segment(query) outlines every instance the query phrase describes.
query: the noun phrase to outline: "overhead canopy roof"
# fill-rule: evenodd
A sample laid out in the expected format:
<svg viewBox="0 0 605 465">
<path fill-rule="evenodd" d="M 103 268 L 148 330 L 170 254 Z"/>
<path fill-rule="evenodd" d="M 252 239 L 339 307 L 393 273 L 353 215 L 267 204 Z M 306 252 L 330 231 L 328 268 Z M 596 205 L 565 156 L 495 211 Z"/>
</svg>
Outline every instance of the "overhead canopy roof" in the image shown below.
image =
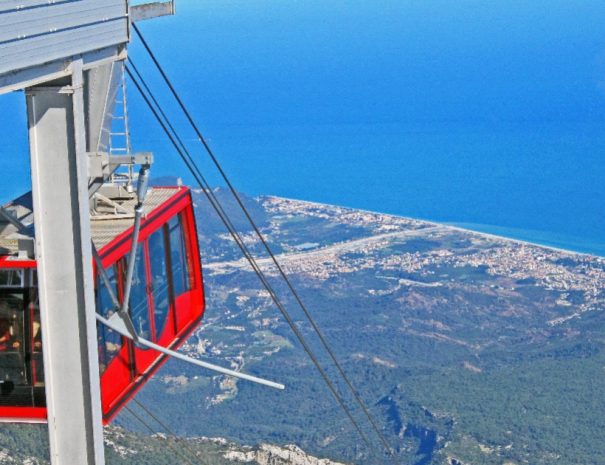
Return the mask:
<svg viewBox="0 0 605 465">
<path fill-rule="evenodd" d="M 2 0 L 0 4 L 0 93 L 13 90 L 63 76 L 69 73 L 68 64 L 74 56 L 82 56 L 85 66 L 94 66 L 103 61 L 115 60 L 128 41 L 128 0 L 25 0 Z"/>
<path fill-rule="evenodd" d="M 0 0 L 0 94 L 32 86 L 70 74 L 69 64 L 75 57 L 82 58 L 85 69 L 95 67 L 103 63 L 125 58 L 125 48 L 129 38 L 129 22 L 174 13 L 173 1 L 151 3 L 129 7 L 129 0 Z"/>
<path fill-rule="evenodd" d="M 33 217 L 33 210 L 31 192 L 30 192 L 6 204 L 2 208 L 5 212 L 25 226 L 25 230 L 20 233 L 8 222 L 0 216 L 0 259 L 7 255 L 12 257 L 19 252 L 19 238 L 28 237 L 34 240 Z M 134 209 L 137 202 L 136 195 L 131 198 L 119 200 L 119 204 L 128 212 L 133 214 L 104 216 L 103 212 L 91 212 L 91 231 L 94 244 L 100 250 L 112 240 L 133 226 Z M 149 189 L 143 207 L 144 218 L 150 214 L 176 194 L 182 191 L 184 187 L 155 187 Z"/>
</svg>

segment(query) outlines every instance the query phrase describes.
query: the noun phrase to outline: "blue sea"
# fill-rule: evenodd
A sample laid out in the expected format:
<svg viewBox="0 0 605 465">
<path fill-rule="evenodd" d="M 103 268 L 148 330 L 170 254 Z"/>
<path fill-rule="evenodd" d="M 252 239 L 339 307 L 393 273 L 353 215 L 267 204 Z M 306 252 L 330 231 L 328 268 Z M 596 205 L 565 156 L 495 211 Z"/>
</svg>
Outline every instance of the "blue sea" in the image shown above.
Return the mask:
<svg viewBox="0 0 605 465">
<path fill-rule="evenodd" d="M 476 230 L 578 251 L 605 255 L 605 126 L 483 128 L 475 126 L 444 125 L 437 127 L 414 127 L 394 125 L 344 125 L 330 126 L 251 128 L 235 131 L 236 137 L 216 133 L 213 143 L 240 189 L 254 194 L 265 193 L 365 209 L 454 224 Z"/>
<path fill-rule="evenodd" d="M 292 2 L 251 0 L 209 1 L 180 0 L 176 17 L 141 23 L 141 29 L 191 109 L 193 114 L 238 189 L 249 194 L 271 194 L 432 220 L 562 248 L 605 256 L 605 31 L 605 3 L 597 1 L 532 0 L 459 1 L 345 0 Z M 27 137 L 22 93 L 0 97 L 0 167 L 6 176 L 0 197 L 3 201 L 28 188 Z M 134 145 L 136 149 L 156 152 L 155 174 L 189 177 L 130 85 L 129 96 Z M 129 53 L 169 111 L 176 115 L 176 109 L 136 39 Z M 181 116 L 173 119 L 194 148 L 196 139 Z M 221 183 L 206 161 L 203 168 L 213 183 Z"/>
</svg>

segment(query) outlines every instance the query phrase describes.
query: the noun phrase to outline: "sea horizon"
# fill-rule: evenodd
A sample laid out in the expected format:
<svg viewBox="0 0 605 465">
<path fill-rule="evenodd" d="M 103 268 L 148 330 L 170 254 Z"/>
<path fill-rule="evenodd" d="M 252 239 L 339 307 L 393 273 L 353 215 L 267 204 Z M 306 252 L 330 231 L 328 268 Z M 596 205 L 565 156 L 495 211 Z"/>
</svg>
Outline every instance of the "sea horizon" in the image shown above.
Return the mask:
<svg viewBox="0 0 605 465">
<path fill-rule="evenodd" d="M 495 225 L 455 222 L 445 222 L 427 218 L 414 217 L 398 214 L 389 213 L 377 210 L 372 210 L 357 208 L 334 204 L 328 204 L 300 198 L 287 197 L 269 194 L 259 194 L 263 197 L 272 197 L 317 205 L 326 205 L 371 213 L 387 215 L 433 224 L 444 226 L 498 238 L 499 239 L 518 242 L 571 254 L 586 255 L 605 258 L 605 243 L 597 243 L 586 241 L 576 237 L 566 237 L 552 232 L 536 230 L 525 230 L 521 228 L 508 228 Z"/>
<path fill-rule="evenodd" d="M 574 252 L 605 256 L 605 215 L 598 214 L 605 195 L 605 185 L 600 183 L 599 174 L 605 172 L 605 157 L 600 157 L 600 148 L 605 146 L 605 129 L 598 124 L 510 125 L 495 127 L 487 125 L 443 124 L 408 125 L 407 124 L 365 124 L 262 126 L 210 126 L 204 132 L 236 189 L 248 195 L 270 195 L 418 219 L 524 241 Z M 136 149 L 155 151 L 156 163 L 152 168 L 152 177 L 173 176 L 184 178 L 186 184 L 194 186 L 194 181 L 181 169 L 171 147 L 157 136 L 145 137 L 136 135 Z M 2 204 L 30 189 L 26 141 L 14 146 L 15 151 L 24 152 L 18 164 L 5 168 L 9 173 L 7 187 L 1 194 Z M 223 185 L 203 158 L 199 159 L 213 185 Z M 192 139 L 190 146 L 198 157 L 205 157 Z"/>
<path fill-rule="evenodd" d="M 605 144 L 605 129 L 597 124 L 509 125 L 502 127 L 457 124 L 427 125 L 422 128 L 399 124 L 377 125 L 345 125 L 253 128 L 249 127 L 207 131 L 210 141 L 237 189 L 250 195 L 270 195 L 377 212 L 451 225 L 576 252 L 605 256 L 605 215 L 600 214 L 605 196 L 605 187 L 600 181 L 600 173 L 605 173 L 605 157 L 599 156 Z"/>
</svg>

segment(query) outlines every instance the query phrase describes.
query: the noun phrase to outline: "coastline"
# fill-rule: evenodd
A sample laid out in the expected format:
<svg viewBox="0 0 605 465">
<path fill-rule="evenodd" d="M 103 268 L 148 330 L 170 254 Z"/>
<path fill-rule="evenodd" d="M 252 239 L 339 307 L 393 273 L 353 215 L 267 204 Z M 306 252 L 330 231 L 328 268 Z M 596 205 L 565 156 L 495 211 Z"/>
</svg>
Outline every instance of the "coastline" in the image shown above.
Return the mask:
<svg viewBox="0 0 605 465">
<path fill-rule="evenodd" d="M 462 230 L 475 232 L 484 235 L 541 247 L 557 251 L 578 255 L 585 255 L 605 258 L 605 243 L 601 244 L 589 243 L 588 241 L 585 246 L 578 237 L 567 241 L 563 238 L 551 239 L 543 237 L 549 234 L 544 231 L 526 230 L 518 228 L 512 228 L 473 223 L 440 223 L 440 224 Z"/>
<path fill-rule="evenodd" d="M 512 228 L 476 223 L 452 222 L 441 222 L 430 219 L 413 217 L 359 208 L 324 203 L 269 194 L 256 196 L 282 199 L 320 206 L 329 206 L 348 209 L 357 211 L 403 218 L 423 222 L 429 224 L 477 234 L 494 239 L 510 241 L 521 244 L 540 247 L 551 250 L 568 254 L 596 257 L 605 259 L 605 244 L 593 244 L 593 248 L 589 246 L 577 247 L 578 242 L 566 241 L 558 237 L 554 239 L 536 237 L 550 234 L 545 231 L 526 230 L 518 228 Z M 574 238 L 579 241 L 579 238 Z"/>
<path fill-rule="evenodd" d="M 532 240 L 527 237 L 515 236 L 500 234 L 496 233 L 502 229 L 501 227 L 486 225 L 470 223 L 441 223 L 431 222 L 439 225 L 464 232 L 477 234 L 485 237 L 512 242 L 520 244 L 538 247 L 563 253 L 573 255 L 578 255 L 602 258 L 605 258 L 605 254 L 601 255 L 595 252 L 575 249 L 570 247 L 566 248 L 565 244 L 555 245 L 551 242 L 545 241 Z M 491 228 L 494 232 L 489 232 Z"/>
</svg>

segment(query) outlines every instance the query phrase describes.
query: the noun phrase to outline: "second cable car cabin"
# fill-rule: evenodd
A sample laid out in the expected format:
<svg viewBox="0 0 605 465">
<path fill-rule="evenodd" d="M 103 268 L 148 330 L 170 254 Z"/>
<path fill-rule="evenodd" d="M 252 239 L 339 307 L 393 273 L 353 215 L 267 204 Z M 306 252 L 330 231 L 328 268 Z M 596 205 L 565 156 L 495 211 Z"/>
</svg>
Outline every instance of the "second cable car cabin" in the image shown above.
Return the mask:
<svg viewBox="0 0 605 465">
<path fill-rule="evenodd" d="M 154 187 L 148 192 L 143 207 L 143 220 L 139 237 L 131 289 L 129 313 L 137 335 L 164 347 L 174 349 L 182 344 L 201 320 L 204 310 L 204 294 L 197 235 L 190 191 L 184 187 Z M 36 263 L 33 259 L 33 218 L 30 195 L 25 195 L 0 209 L 0 421 L 43 422 L 46 418 L 40 315 L 38 300 Z M 97 327 L 103 419 L 108 422 L 164 361 L 166 356 L 135 343 L 100 323 Z M 135 196 L 112 198 L 108 194 L 99 196 L 91 210 L 91 225 L 93 241 L 115 296 L 121 301 L 124 295 L 128 259 L 132 244 L 133 210 L 137 201 Z M 109 319 L 116 307 L 98 269 L 95 265 L 95 290 L 97 313 Z"/>
</svg>

